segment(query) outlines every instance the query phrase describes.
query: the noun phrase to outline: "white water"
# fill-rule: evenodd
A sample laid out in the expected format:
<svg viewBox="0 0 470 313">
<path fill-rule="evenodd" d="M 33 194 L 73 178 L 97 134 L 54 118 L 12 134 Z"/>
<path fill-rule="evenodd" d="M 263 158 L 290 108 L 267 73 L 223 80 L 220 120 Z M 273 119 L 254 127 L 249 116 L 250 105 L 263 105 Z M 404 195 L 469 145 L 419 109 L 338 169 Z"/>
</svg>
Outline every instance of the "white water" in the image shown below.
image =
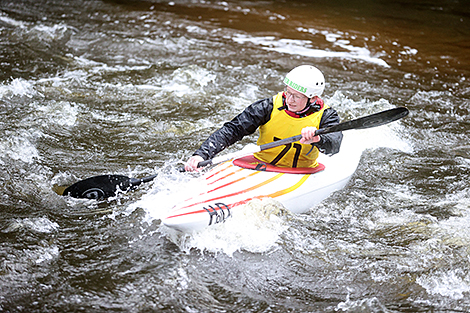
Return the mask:
<svg viewBox="0 0 470 313">
<path fill-rule="evenodd" d="M 305 6 L 305 2 L 237 2 L 183 1 L 146 3 L 85 2 L 1 1 L 0 23 L 2 78 L 0 82 L 1 214 L 0 310 L 15 312 L 109 311 L 214 312 L 359 312 L 468 311 L 470 290 L 469 263 L 469 182 L 470 158 L 468 140 L 468 58 L 464 48 L 468 33 L 466 8 L 451 0 L 430 9 L 427 4 L 366 2 L 358 7 L 352 2 L 331 2 Z M 184 196 L 199 190 L 197 175 L 179 173 L 177 169 L 209 134 L 252 102 L 282 90 L 282 78 L 288 70 L 299 63 L 314 63 L 324 71 L 328 82 L 323 99 L 348 120 L 398 106 L 407 106 L 412 113 L 401 121 L 373 129 L 347 132 L 363 156 L 351 183 L 305 214 L 290 215 L 272 202 L 254 202 L 244 208 L 244 213 L 218 226 L 185 236 L 160 226 L 160 217 Z M 68 185 L 84 178 L 107 173 L 141 177 L 158 173 L 158 179 L 131 192 L 103 202 L 64 198 L 53 191 L 54 184 Z M 227 154 L 255 141 L 255 135 L 226 150 Z"/>
</svg>

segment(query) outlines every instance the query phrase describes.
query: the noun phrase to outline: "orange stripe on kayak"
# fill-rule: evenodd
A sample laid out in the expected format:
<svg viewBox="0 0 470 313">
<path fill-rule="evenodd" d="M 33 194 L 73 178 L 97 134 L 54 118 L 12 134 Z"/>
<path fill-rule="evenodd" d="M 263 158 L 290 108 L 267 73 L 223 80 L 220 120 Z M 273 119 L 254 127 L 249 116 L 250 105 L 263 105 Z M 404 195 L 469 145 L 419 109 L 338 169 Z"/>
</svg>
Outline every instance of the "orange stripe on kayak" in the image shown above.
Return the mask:
<svg viewBox="0 0 470 313">
<path fill-rule="evenodd" d="M 227 186 L 234 183 L 244 179 L 253 175 L 253 174 L 248 175 L 250 176 L 240 178 L 236 180 L 232 181 L 214 189 L 207 191 L 205 191 L 197 195 L 191 197 L 185 200 L 185 201 L 189 201 L 194 198 L 214 191 L 222 187 Z M 220 180 L 228 177 L 243 170 L 243 168 L 239 168 L 234 172 L 229 173 L 222 177 L 217 179 L 214 181 L 210 183 L 207 183 L 207 185 L 210 185 Z M 211 177 L 219 173 L 229 168 L 225 168 L 210 176 Z M 206 181 L 209 177 L 205 179 Z M 259 172 L 254 172 L 257 173 Z"/>
<path fill-rule="evenodd" d="M 239 179 L 234 180 L 220 186 L 213 189 L 209 191 L 206 192 L 208 193 L 213 192 L 219 189 L 230 185 L 244 180 L 257 174 L 261 172 L 255 171 L 254 172 L 248 175 L 248 176 L 237 178 Z"/>
<path fill-rule="evenodd" d="M 186 208 L 204 203 L 213 201 L 229 197 L 234 196 L 254 190 L 263 186 L 279 178 L 284 175 L 284 173 L 280 173 L 275 176 L 261 183 L 248 188 L 231 194 L 221 196 L 211 199 L 206 200 L 183 207 L 177 210 L 180 210 Z M 186 213 L 175 215 L 166 218 L 170 218 L 184 215 L 197 213 L 204 212 L 205 212 L 205 210 L 201 210 L 199 211 Z"/>
<path fill-rule="evenodd" d="M 311 174 L 307 174 L 302 177 L 298 182 L 290 187 L 273 193 L 268 195 L 265 195 L 257 196 L 240 201 L 232 204 L 228 205 L 230 208 L 247 203 L 248 202 L 255 199 L 260 199 L 268 197 L 271 198 L 275 198 L 283 195 L 293 191 L 303 185 L 310 175 Z"/>
<path fill-rule="evenodd" d="M 206 180 L 220 173 L 221 172 L 222 172 L 229 168 L 230 162 L 227 161 L 227 162 L 220 164 L 218 167 L 222 167 L 222 165 L 228 165 L 223 168 L 222 168 L 208 176 L 205 178 Z M 211 171 L 213 171 L 218 168 L 216 167 Z"/>
<path fill-rule="evenodd" d="M 246 199 L 232 204 L 227 205 L 231 210 L 233 207 L 241 205 L 255 199 L 260 199 L 268 197 L 275 198 L 293 191 L 303 185 L 310 175 L 309 173 L 308 175 L 304 175 L 298 182 L 290 187 L 273 193 L 269 195 L 256 196 L 251 198 Z M 167 219 L 170 218 L 178 217 L 193 214 L 195 214 L 207 212 L 207 211 L 203 209 L 197 211 L 185 213 L 174 215 L 167 217 Z M 271 181 L 278 178 L 283 174 L 279 175 L 280 174 L 277 175 L 271 179 Z M 220 208 L 213 208 L 215 211 L 220 210 Z"/>
<path fill-rule="evenodd" d="M 214 184 L 215 183 L 221 180 L 222 179 L 224 179 L 237 173 L 245 169 L 241 168 L 239 168 L 234 171 L 227 174 L 225 174 L 225 176 L 220 177 L 213 181 L 214 182 L 209 182 L 208 185 Z M 219 173 L 221 172 L 223 171 L 219 171 Z M 213 174 L 211 177 L 214 176 Z"/>
</svg>

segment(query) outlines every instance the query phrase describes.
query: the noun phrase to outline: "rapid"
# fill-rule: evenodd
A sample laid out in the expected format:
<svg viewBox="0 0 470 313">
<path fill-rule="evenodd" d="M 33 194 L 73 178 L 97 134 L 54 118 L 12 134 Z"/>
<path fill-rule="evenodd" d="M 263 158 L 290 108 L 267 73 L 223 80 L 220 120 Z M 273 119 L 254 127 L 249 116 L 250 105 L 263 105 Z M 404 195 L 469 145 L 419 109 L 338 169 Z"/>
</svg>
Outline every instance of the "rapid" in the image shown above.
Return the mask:
<svg viewBox="0 0 470 313">
<path fill-rule="evenodd" d="M 263 1 L 1 0 L 0 5 L 0 153 L 0 311 L 9 312 L 470 312 L 470 26 L 470 9 L 464 0 L 406 1 L 274 1 Z M 232 220 L 193 234 L 182 234 L 161 225 L 160 217 L 178 201 L 198 188 L 198 173 L 183 173 L 178 170 L 211 133 L 253 101 L 272 96 L 283 89 L 282 80 L 287 71 L 300 64 L 313 64 L 324 72 L 327 84 L 323 98 L 345 121 L 399 106 L 408 107 L 411 115 L 399 121 L 372 129 L 346 131 L 345 136 L 361 156 L 359 167 L 347 186 L 304 214 L 293 215 L 273 200 L 252 201 Z M 109 173 L 137 177 L 159 174 L 156 180 L 131 192 L 103 201 L 76 199 L 56 194 L 59 186 L 68 186 L 87 177 Z M 254 134 L 221 153 L 233 152 L 257 141 Z"/>
</svg>

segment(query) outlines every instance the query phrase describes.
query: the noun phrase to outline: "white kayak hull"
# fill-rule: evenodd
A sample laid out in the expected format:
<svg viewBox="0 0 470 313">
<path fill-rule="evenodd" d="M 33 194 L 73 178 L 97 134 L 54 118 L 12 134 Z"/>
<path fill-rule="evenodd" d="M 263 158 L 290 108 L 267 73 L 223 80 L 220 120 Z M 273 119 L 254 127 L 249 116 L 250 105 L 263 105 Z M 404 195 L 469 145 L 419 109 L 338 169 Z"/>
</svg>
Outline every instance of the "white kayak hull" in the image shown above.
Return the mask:
<svg viewBox="0 0 470 313">
<path fill-rule="evenodd" d="M 200 178 L 203 191 L 189 198 L 174 206 L 162 220 L 163 225 L 185 232 L 196 231 L 225 221 L 237 212 L 237 207 L 255 199 L 271 198 L 279 202 L 287 209 L 293 213 L 307 213 L 311 208 L 330 196 L 332 192 L 344 188 L 356 170 L 361 153 L 350 153 L 343 151 L 331 157 L 321 155 L 318 160 L 325 169 L 313 174 L 298 174 L 253 170 L 234 165 L 235 161 L 220 164 L 205 174 Z"/>
</svg>

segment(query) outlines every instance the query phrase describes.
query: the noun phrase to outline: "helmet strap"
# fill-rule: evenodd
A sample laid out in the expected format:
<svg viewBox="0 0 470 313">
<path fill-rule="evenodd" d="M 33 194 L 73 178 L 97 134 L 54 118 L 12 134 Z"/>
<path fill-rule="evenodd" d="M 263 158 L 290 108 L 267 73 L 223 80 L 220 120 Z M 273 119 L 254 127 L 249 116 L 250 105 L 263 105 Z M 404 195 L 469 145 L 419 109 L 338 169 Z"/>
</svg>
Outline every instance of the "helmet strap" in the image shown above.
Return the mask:
<svg viewBox="0 0 470 313">
<path fill-rule="evenodd" d="M 308 98 L 307 104 L 305 109 L 299 112 L 294 112 L 300 117 L 304 117 L 309 115 L 320 110 L 321 109 L 321 105 L 317 104 L 317 99 L 312 103 L 310 103 L 312 98 Z"/>
<path fill-rule="evenodd" d="M 286 103 L 286 96 L 284 92 L 283 94 L 283 98 L 282 96 L 283 104 L 282 106 L 277 109 L 280 111 L 289 109 L 288 108 L 288 107 Z"/>
</svg>

